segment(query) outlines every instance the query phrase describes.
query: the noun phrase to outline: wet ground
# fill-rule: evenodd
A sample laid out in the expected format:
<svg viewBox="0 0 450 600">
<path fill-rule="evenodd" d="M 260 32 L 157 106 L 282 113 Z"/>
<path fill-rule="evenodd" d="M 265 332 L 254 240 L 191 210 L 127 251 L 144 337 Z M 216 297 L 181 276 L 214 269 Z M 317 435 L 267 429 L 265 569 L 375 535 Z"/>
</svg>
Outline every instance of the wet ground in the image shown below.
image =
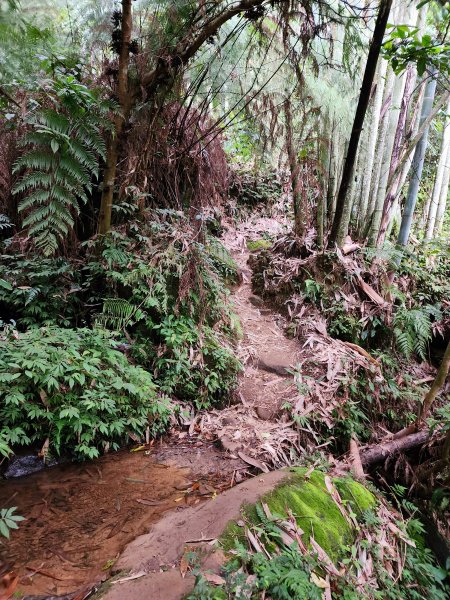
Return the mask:
<svg viewBox="0 0 450 600">
<path fill-rule="evenodd" d="M 12 532 L 11 541 L 0 541 L 0 579 L 5 587 L 17 578 L 13 597 L 42 596 L 54 596 L 78 591 L 77 597 L 82 598 L 95 584 L 109 576 L 120 553 L 128 543 L 144 532 L 168 510 L 181 511 L 210 497 L 229 487 L 234 468 L 233 461 L 228 460 L 210 444 L 194 444 L 187 440 L 173 440 L 173 442 L 150 449 L 134 451 L 125 450 L 88 463 L 59 465 L 23 478 L 0 481 L 0 507 L 18 506 L 17 513 L 26 517 L 18 531 Z"/>
</svg>

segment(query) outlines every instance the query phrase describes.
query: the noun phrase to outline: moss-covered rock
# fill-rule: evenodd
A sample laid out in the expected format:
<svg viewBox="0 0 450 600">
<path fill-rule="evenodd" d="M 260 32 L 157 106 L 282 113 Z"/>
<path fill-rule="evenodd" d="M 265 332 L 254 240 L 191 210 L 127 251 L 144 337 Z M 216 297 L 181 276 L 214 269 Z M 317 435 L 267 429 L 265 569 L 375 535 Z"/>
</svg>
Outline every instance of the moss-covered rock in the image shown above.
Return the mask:
<svg viewBox="0 0 450 600">
<path fill-rule="evenodd" d="M 326 474 L 320 471 L 311 472 L 304 468 L 292 468 L 290 478 L 261 498 L 261 502 L 267 504 L 272 514 L 288 518 L 288 511 L 294 516 L 300 528 L 304 531 L 303 538 L 304 543 L 308 546 L 311 535 L 333 560 L 339 560 L 341 553 L 341 549 L 345 546 L 352 543 L 356 533 L 350 522 L 343 514 L 327 488 L 325 481 Z M 344 504 L 351 504 L 352 511 L 360 518 L 365 510 L 372 508 L 376 505 L 376 500 L 372 493 L 361 484 L 349 478 L 331 478 L 332 482 L 336 488 Z M 243 528 L 233 522 L 228 525 L 221 538 L 222 545 L 226 551 L 233 548 L 235 539 L 244 539 Z M 242 510 L 244 520 L 250 524 L 259 525 L 258 511 L 255 505 L 247 505 Z"/>
</svg>

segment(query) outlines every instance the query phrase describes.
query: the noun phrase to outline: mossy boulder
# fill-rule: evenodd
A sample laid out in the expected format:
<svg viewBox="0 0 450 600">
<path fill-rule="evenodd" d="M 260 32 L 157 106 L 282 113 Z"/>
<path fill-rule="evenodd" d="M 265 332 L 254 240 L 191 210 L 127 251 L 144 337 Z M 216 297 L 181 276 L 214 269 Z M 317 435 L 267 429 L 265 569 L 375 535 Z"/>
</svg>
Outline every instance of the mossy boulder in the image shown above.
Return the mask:
<svg viewBox="0 0 450 600">
<path fill-rule="evenodd" d="M 341 557 L 343 547 L 353 542 L 356 532 L 350 522 L 343 514 L 327 488 L 325 480 L 326 474 L 320 471 L 309 471 L 305 468 L 292 468 L 290 477 L 270 492 L 261 497 L 261 502 L 266 503 L 272 514 L 288 518 L 288 511 L 294 516 L 300 528 L 304 531 L 303 542 L 308 546 L 311 535 L 334 562 Z M 375 496 L 361 484 L 348 477 L 343 478 L 329 478 L 337 490 L 344 505 L 350 504 L 353 513 L 358 517 L 362 517 L 363 512 L 376 506 Z M 227 526 L 220 540 L 225 551 L 232 549 L 236 539 L 244 540 L 244 530 L 234 521 Z M 243 519 L 250 525 L 258 525 L 260 521 L 256 505 L 245 505 L 241 510 Z"/>
</svg>

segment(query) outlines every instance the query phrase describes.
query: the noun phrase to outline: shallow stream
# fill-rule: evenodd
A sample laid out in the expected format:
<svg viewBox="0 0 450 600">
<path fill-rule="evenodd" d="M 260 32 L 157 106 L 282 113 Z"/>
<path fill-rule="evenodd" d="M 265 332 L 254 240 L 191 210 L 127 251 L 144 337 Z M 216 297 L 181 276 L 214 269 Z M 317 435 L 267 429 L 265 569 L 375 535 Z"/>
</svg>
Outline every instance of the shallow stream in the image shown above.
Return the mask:
<svg viewBox="0 0 450 600">
<path fill-rule="evenodd" d="M 179 510 L 212 496 L 221 488 L 220 475 L 214 473 L 192 480 L 191 469 L 157 462 L 157 458 L 145 450 L 134 452 L 126 450 L 83 464 L 62 464 L 18 479 L 0 480 L 0 507 L 18 506 L 17 513 L 25 517 L 18 530 L 12 532 L 10 542 L 0 538 L 0 581 L 11 572 L 18 577 L 14 598 L 57 596 L 76 591 L 81 599 L 98 582 L 108 577 L 119 554 L 128 543 L 144 532 L 169 509 Z"/>
</svg>

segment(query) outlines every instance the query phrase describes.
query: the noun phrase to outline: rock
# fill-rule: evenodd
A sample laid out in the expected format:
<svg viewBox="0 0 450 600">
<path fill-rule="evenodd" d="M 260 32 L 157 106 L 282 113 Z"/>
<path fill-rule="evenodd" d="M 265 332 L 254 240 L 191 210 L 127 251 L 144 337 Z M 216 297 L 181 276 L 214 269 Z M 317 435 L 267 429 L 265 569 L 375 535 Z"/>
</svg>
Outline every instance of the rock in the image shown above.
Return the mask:
<svg viewBox="0 0 450 600">
<path fill-rule="evenodd" d="M 170 511 L 146 533 L 132 542 L 119 559 L 116 568 L 142 574 L 138 579 L 111 586 L 104 590 L 103 600 L 134 600 L 138 598 L 151 598 L 155 600 L 180 600 L 192 590 L 196 580 L 188 573 L 184 578 L 178 567 L 162 571 L 159 565 L 178 565 L 187 552 L 197 551 L 200 571 L 219 574 L 230 550 L 235 548 L 235 539 L 247 544 L 245 529 L 241 521 L 261 523 L 253 504 L 259 501 L 264 502 L 273 514 L 280 515 L 287 520 L 294 515 L 298 516 L 298 524 L 304 532 L 302 538 L 308 547 L 311 534 L 336 564 L 345 554 L 346 548 L 359 533 L 340 511 L 338 505 L 327 490 L 324 473 L 304 468 L 293 468 L 288 470 L 275 471 L 255 477 L 242 483 L 199 506 L 188 507 L 182 512 Z M 359 483 L 347 478 L 331 478 L 344 502 L 351 502 L 353 511 L 359 518 L 364 511 L 376 507 L 376 498 Z M 152 558 L 157 559 L 157 567 L 149 567 Z M 211 546 L 211 540 L 219 540 L 219 545 Z M 227 594 L 214 596 L 218 598 L 226 598 Z"/>
<path fill-rule="evenodd" d="M 259 357 L 258 368 L 284 377 L 290 375 L 289 370 L 292 369 L 293 356 L 282 350 L 272 350 L 260 354 Z"/>
<path fill-rule="evenodd" d="M 276 416 L 277 411 L 270 407 L 264 406 L 259 406 L 256 408 L 256 412 L 258 416 L 261 420 L 265 420 L 268 421 L 273 420 Z"/>
<path fill-rule="evenodd" d="M 12 458 L 9 465 L 4 474 L 4 478 L 13 478 L 22 477 L 42 470 L 47 467 L 55 466 L 59 461 L 52 459 L 45 461 L 41 458 L 35 455 L 30 455 L 28 456 L 18 456 Z"/>
<path fill-rule="evenodd" d="M 230 438 L 228 436 L 224 435 L 225 436 L 220 437 L 218 441 L 220 446 L 222 450 L 226 451 L 232 454 L 236 454 L 242 447 L 242 444 L 238 442 L 234 441 Z"/>
<path fill-rule="evenodd" d="M 251 295 L 249 298 L 249 302 L 253 305 L 259 308 L 263 306 L 264 305 L 264 301 L 260 297 L 255 295 Z"/>
</svg>

